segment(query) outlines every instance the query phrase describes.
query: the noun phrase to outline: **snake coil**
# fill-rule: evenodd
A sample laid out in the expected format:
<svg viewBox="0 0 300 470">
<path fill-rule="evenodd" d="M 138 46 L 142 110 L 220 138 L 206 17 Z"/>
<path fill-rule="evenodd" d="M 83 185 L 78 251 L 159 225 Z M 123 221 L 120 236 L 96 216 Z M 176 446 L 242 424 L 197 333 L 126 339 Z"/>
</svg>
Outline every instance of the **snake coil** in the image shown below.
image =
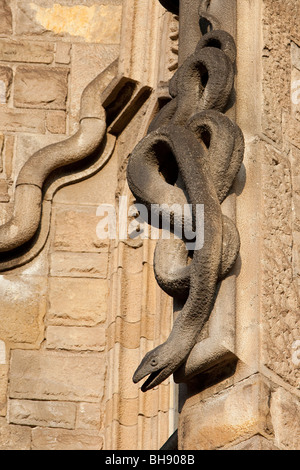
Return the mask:
<svg viewBox="0 0 300 470">
<path fill-rule="evenodd" d="M 204 205 L 204 246 L 191 252 L 187 247 L 185 238 L 158 241 L 154 257 L 155 278 L 162 289 L 181 303 L 182 308 L 177 317 L 167 341 L 145 355 L 133 378 L 136 383 L 146 376 L 151 375 L 141 387 L 144 392 L 159 384 L 175 371 L 185 362 L 212 310 L 215 298 L 217 283 L 226 276 L 235 262 L 239 251 L 239 236 L 233 221 L 222 214 L 221 204 L 228 195 L 242 162 L 244 150 L 244 141 L 241 129 L 224 114 L 231 103 L 234 84 L 236 49 L 234 39 L 226 32 L 218 29 L 210 31 L 202 36 L 193 54 L 188 57 L 170 81 L 169 91 L 172 98 L 152 121 L 146 137 L 136 146 L 129 159 L 127 174 L 128 184 L 137 201 L 145 205 L 149 212 L 154 204 L 162 207 L 162 215 L 170 216 L 173 229 L 186 221 L 182 218 L 184 204 L 192 206 L 192 222 L 194 228 L 196 223 L 197 205 Z M 182 208 L 176 214 L 176 209 L 168 211 L 166 207 Z M 209 18 L 211 24 L 217 24 Z"/>
</svg>

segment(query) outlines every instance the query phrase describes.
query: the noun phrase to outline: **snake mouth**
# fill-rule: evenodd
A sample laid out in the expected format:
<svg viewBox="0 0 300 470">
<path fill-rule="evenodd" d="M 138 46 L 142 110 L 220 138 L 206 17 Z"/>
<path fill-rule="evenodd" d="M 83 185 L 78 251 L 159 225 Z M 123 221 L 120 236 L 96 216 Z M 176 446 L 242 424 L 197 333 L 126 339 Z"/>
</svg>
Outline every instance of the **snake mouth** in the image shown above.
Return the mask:
<svg viewBox="0 0 300 470">
<path fill-rule="evenodd" d="M 166 378 L 165 369 L 163 368 L 151 373 L 147 379 L 143 384 L 141 388 L 142 392 L 145 392 L 153 388 L 158 385 Z M 142 378 L 146 377 L 140 377 L 136 372 L 133 377 L 133 382 L 136 383 L 143 379 Z"/>
</svg>

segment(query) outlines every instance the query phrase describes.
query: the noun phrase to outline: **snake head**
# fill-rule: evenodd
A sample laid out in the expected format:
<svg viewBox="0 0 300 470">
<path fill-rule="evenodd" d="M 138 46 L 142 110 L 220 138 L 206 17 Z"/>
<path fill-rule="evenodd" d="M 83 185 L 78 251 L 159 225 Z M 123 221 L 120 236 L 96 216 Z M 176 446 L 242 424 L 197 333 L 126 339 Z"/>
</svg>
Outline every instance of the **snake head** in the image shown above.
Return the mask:
<svg viewBox="0 0 300 470">
<path fill-rule="evenodd" d="M 139 366 L 135 372 L 133 378 L 133 382 L 136 383 L 143 379 L 145 377 L 149 375 L 148 379 L 144 383 L 141 388 L 142 391 L 145 392 L 149 390 L 158 385 L 171 375 L 175 369 L 172 361 L 168 361 L 166 358 L 169 356 L 166 350 L 166 342 L 146 354 Z"/>
</svg>

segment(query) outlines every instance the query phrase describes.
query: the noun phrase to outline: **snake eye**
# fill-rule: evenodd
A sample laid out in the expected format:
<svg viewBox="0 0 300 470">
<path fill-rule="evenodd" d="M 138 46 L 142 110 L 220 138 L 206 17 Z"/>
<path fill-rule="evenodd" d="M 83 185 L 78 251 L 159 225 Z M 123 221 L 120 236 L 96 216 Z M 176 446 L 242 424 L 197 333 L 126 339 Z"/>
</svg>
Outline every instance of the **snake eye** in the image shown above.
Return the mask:
<svg viewBox="0 0 300 470">
<path fill-rule="evenodd" d="M 155 367 L 155 365 L 156 367 L 158 363 L 157 359 L 152 359 L 151 362 L 151 366 Z"/>
</svg>

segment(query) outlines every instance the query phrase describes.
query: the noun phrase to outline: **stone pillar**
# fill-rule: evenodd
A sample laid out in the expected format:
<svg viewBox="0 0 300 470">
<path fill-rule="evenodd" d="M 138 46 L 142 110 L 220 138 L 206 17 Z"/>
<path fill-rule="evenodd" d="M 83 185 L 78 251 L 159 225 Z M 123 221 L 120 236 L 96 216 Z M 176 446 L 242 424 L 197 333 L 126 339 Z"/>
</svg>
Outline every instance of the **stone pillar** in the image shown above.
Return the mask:
<svg viewBox="0 0 300 470">
<path fill-rule="evenodd" d="M 231 346 L 227 341 L 232 356 L 219 355 L 214 362 L 202 358 L 201 372 L 181 387 L 181 409 L 179 425 L 179 448 L 186 450 L 196 449 L 201 450 L 227 449 L 234 450 L 300 450 L 300 391 L 299 260 L 299 208 L 298 197 L 300 146 L 299 135 L 300 71 L 300 38 L 297 18 L 300 14 L 300 1 L 277 2 L 273 0 L 245 1 L 237 0 L 236 38 L 237 42 L 236 119 L 244 134 L 246 144 L 244 162 L 235 184 L 236 204 L 236 222 L 241 238 L 240 256 L 232 273 L 236 278 L 234 308 L 228 312 L 227 303 L 232 301 L 233 296 L 220 290 L 210 326 L 212 332 L 214 318 L 226 314 L 229 319 L 234 317 Z M 225 336 L 221 327 L 216 340 L 218 344 L 224 344 Z M 219 2 L 212 0 L 211 8 L 217 7 L 213 14 L 218 15 Z M 203 347 L 201 351 L 204 357 L 208 350 Z"/>
</svg>

